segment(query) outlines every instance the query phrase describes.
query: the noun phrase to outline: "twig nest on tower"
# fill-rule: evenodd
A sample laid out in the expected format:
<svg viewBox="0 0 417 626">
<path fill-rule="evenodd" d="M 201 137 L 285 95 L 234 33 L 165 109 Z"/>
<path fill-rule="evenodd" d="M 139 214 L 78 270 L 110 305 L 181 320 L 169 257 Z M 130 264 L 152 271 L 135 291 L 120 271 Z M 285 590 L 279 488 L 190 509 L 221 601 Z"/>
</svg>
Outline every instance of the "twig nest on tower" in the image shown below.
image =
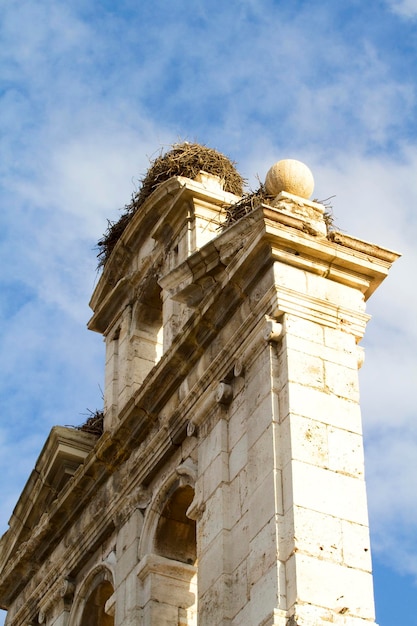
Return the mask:
<svg viewBox="0 0 417 626">
<path fill-rule="evenodd" d="M 133 196 L 130 204 L 125 207 L 124 212 L 118 221 L 114 222 L 109 221 L 107 230 L 97 244 L 99 264 L 99 268 L 105 265 L 114 248 L 133 216 L 140 208 L 148 197 L 157 189 L 160 184 L 175 176 L 185 177 L 196 180 L 202 171 L 220 178 L 223 185 L 224 191 L 240 196 L 243 192 L 244 180 L 236 169 L 234 162 L 218 151 L 199 144 L 184 142 L 173 146 L 168 152 L 162 153 L 151 162 L 151 166 L 141 181 L 141 186 L 138 192 Z"/>
<path fill-rule="evenodd" d="M 297 160 L 291 159 L 285 159 L 274 164 L 269 170 L 266 176 L 265 183 L 265 187 L 268 193 L 274 196 L 278 195 L 282 192 L 286 192 L 300 197 L 306 199 L 310 198 L 314 188 L 314 178 L 309 168 L 303 163 Z"/>
</svg>

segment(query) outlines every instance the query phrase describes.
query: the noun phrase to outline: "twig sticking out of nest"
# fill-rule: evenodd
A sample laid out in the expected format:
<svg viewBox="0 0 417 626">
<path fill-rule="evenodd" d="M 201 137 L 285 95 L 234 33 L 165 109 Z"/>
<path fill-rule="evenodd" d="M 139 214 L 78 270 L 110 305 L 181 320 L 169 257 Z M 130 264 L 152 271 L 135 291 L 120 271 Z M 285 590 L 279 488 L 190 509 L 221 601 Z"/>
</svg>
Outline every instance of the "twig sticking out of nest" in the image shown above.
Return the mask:
<svg viewBox="0 0 417 626">
<path fill-rule="evenodd" d="M 201 170 L 220 177 L 224 182 L 225 191 L 242 196 L 244 180 L 236 169 L 235 164 L 229 158 L 215 150 L 199 144 L 186 142 L 179 144 L 175 144 L 172 149 L 153 160 L 150 167 L 141 182 L 141 188 L 132 198 L 131 203 L 125 207 L 124 212 L 119 220 L 115 222 L 108 221 L 108 229 L 97 244 L 98 250 L 99 268 L 104 266 L 113 249 L 132 217 L 144 202 L 159 185 L 174 176 L 181 176 L 193 179 L 198 175 Z"/>
<path fill-rule="evenodd" d="M 332 231 L 336 230 L 335 220 L 333 212 L 333 205 L 331 200 L 337 196 L 333 195 L 323 200 L 314 199 L 313 201 L 323 205 L 325 207 L 325 211 L 323 215 L 324 222 L 325 222 L 328 233 L 332 232 Z"/>
<path fill-rule="evenodd" d="M 225 228 L 232 224 L 251 212 L 261 204 L 274 198 L 275 196 L 268 194 L 264 186 L 262 183 L 258 190 L 244 195 L 238 202 L 225 208 L 226 212 L 226 219 L 222 227 Z"/>
<path fill-rule="evenodd" d="M 82 425 L 74 427 L 78 430 L 99 436 L 102 435 L 103 431 L 104 414 L 102 410 L 96 410 L 95 412 L 89 411 L 90 417 Z"/>
</svg>

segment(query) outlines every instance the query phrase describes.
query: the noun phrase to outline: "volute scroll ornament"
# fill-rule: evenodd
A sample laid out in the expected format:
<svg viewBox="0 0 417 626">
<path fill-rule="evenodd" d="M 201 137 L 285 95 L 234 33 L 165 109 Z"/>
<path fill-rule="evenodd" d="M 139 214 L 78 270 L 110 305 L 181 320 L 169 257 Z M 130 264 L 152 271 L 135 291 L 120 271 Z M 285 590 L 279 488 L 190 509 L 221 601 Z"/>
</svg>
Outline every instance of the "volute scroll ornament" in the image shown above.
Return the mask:
<svg viewBox="0 0 417 626">
<path fill-rule="evenodd" d="M 264 340 L 269 342 L 276 343 L 281 339 L 283 332 L 283 325 L 272 318 L 266 316 L 266 325 L 264 330 L 263 335 Z"/>
<path fill-rule="evenodd" d="M 62 582 L 60 590 L 60 596 L 65 600 L 70 600 L 73 598 L 75 591 L 75 582 L 69 578 L 65 578 Z"/>
<path fill-rule="evenodd" d="M 196 436 L 197 432 L 197 428 L 195 424 L 191 421 L 189 421 L 187 425 L 187 429 L 186 432 L 188 437 Z"/>
<path fill-rule="evenodd" d="M 218 385 L 216 392 L 216 402 L 220 404 L 226 405 L 230 404 L 233 398 L 233 390 L 232 385 L 222 380 Z"/>
</svg>

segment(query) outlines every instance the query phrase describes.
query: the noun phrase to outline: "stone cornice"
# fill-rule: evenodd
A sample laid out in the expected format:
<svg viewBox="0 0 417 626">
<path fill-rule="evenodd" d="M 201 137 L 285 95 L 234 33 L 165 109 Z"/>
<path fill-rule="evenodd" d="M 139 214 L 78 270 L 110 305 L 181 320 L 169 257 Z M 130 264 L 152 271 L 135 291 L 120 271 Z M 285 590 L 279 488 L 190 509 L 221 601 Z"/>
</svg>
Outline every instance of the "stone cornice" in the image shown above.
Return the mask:
<svg viewBox="0 0 417 626">
<path fill-rule="evenodd" d="M 366 325 L 370 318 L 370 316 L 362 311 L 333 303 L 317 297 L 309 296 L 284 287 L 276 285 L 277 307 L 273 315 L 277 317 L 283 313 L 288 313 L 304 319 L 310 321 L 332 328 L 340 328 L 354 335 L 357 340 L 360 340 L 364 334 Z"/>
<path fill-rule="evenodd" d="M 318 236 L 305 231 L 303 220 L 288 215 L 276 208 L 264 205 L 256 211 L 262 210 L 265 218 L 265 230 L 272 247 L 272 252 L 275 259 L 292 266 L 297 267 L 340 283 L 360 290 L 367 300 L 387 275 L 392 263 L 399 258 L 400 254 L 395 252 L 353 237 L 334 232 L 330 233 L 328 237 Z"/>
<path fill-rule="evenodd" d="M 1 540 L 1 556 L 0 569 L 5 564 L 15 546 L 41 537 L 46 531 L 46 510 L 83 462 L 95 445 L 97 438 L 89 433 L 69 428 L 57 426 L 53 428 L 40 454 L 33 471 L 16 505 L 9 523 L 11 528 Z"/>
</svg>

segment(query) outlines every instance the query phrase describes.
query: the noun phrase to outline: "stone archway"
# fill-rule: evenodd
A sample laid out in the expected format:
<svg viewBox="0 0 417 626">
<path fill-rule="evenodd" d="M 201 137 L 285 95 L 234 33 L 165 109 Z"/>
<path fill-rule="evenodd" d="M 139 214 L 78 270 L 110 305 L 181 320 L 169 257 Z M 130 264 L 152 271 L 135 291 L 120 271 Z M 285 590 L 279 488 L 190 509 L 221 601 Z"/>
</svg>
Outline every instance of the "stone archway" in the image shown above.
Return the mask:
<svg viewBox="0 0 417 626">
<path fill-rule="evenodd" d="M 87 598 L 82 615 L 80 626 L 114 626 L 114 617 L 106 613 L 105 610 L 106 604 L 112 595 L 114 591 L 112 584 L 108 581 L 101 581 L 91 592 Z"/>
<path fill-rule="evenodd" d="M 95 567 L 83 580 L 76 591 L 74 602 L 70 615 L 69 626 L 114 626 L 114 585 L 112 572 L 103 564 Z"/>
<path fill-rule="evenodd" d="M 187 512 L 194 498 L 194 489 L 189 485 L 184 485 L 177 488 L 171 495 L 165 504 L 159 519 L 155 534 L 154 544 L 155 548 L 155 553 L 165 557 L 171 559 L 192 565 L 195 565 L 197 556 L 196 549 L 196 522 L 187 516 Z"/>
<path fill-rule="evenodd" d="M 185 476 L 183 464 L 176 471 L 159 491 L 149 511 L 148 518 L 145 523 L 145 536 L 142 546 L 138 575 L 141 585 L 143 624 L 147 626 L 162 623 L 184 626 L 197 626 L 197 564 L 196 521 L 187 515 L 195 495 L 193 481 L 188 467 Z"/>
</svg>

